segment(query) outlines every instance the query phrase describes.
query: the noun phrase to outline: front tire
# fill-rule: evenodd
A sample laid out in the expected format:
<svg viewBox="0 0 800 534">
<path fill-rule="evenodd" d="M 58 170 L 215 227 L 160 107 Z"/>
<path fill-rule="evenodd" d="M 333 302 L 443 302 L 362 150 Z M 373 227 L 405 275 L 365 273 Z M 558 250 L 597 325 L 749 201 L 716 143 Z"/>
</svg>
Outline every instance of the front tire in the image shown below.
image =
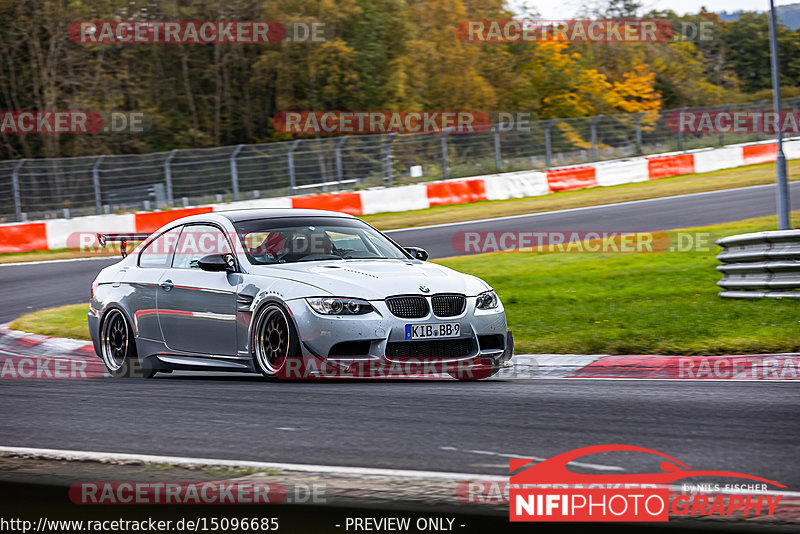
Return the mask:
<svg viewBox="0 0 800 534">
<path fill-rule="evenodd" d="M 106 369 L 111 376 L 117 378 L 150 378 L 155 375 L 155 371 L 142 368 L 139 361 L 132 329 L 124 315 L 119 309 L 113 308 L 105 315 L 100 329 L 101 335 L 100 341 L 102 358 Z"/>
<path fill-rule="evenodd" d="M 258 312 L 252 331 L 252 349 L 255 368 L 264 376 L 270 379 L 289 378 L 302 378 L 302 360 L 300 353 L 298 336 L 288 312 L 283 306 L 277 303 L 269 303 Z"/>
</svg>

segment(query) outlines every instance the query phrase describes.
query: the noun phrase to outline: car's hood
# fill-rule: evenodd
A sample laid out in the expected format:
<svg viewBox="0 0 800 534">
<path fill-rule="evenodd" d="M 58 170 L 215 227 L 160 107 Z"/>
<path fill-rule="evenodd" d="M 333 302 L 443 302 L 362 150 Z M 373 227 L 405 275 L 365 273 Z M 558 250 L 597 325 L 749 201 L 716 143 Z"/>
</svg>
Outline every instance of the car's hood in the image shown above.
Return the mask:
<svg viewBox="0 0 800 534">
<path fill-rule="evenodd" d="M 426 294 L 419 287 L 423 286 L 431 290 L 427 294 L 446 293 L 462 293 L 472 297 L 490 288 L 488 285 L 476 277 L 464 274 L 436 264 L 418 261 L 394 260 L 334 260 L 313 262 L 285 264 L 270 266 L 253 266 L 250 270 L 251 274 L 291 280 L 312 286 L 308 296 L 312 296 L 316 287 L 324 292 L 315 291 L 318 296 L 326 295 L 349 297 L 377 300 L 393 295 L 404 294 Z"/>
</svg>

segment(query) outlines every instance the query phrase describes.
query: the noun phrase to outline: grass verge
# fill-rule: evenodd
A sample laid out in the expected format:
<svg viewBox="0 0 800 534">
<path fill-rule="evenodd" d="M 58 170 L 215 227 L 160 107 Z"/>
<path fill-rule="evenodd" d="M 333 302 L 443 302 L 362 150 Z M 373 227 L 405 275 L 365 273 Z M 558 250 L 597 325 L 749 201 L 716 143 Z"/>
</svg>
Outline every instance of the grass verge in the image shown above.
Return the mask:
<svg viewBox="0 0 800 534">
<path fill-rule="evenodd" d="M 380 229 L 385 230 L 465 221 L 493 217 L 533 213 L 661 197 L 774 183 L 774 163 L 761 164 L 701 174 L 679 176 L 644 182 L 556 193 L 544 196 L 494 201 L 482 201 L 473 203 L 438 207 L 404 212 L 368 215 L 361 218 Z M 0 264 L 102 256 L 119 257 L 118 245 L 110 243 L 109 248 L 95 252 L 82 252 L 72 249 L 0 254 Z M 800 174 L 800 160 L 787 162 L 788 172 L 791 177 Z"/>
<path fill-rule="evenodd" d="M 0 264 L 23 262 L 34 262 L 65 259 L 71 259 L 93 257 L 120 257 L 119 251 L 111 249 L 98 251 L 86 252 L 82 252 L 76 249 L 63 248 L 54 250 L 38 251 L 19 253 L 4 253 L 0 254 Z"/>
<path fill-rule="evenodd" d="M 717 247 L 713 245 L 706 250 L 682 252 L 620 253 L 574 253 L 508 252 L 444 259 L 438 263 L 484 278 L 498 291 L 506 308 L 509 327 L 513 330 L 518 353 L 678 354 L 723 354 L 800 351 L 800 301 L 767 299 L 758 301 L 726 300 L 718 297 Z M 53 336 L 89 339 L 86 323 L 86 303 L 30 313 L 13 322 L 11 328 Z M 711 243 L 716 237 L 776 228 L 775 216 L 691 229 L 712 234 Z M 794 222 L 800 224 L 800 212 L 793 212 Z M 666 233 L 675 237 L 677 231 Z"/>
<path fill-rule="evenodd" d="M 24 315 L 11 323 L 10 328 L 38 334 L 84 340 L 90 340 L 87 321 L 88 303 L 77 304 L 45 309 Z"/>
<path fill-rule="evenodd" d="M 560 253 L 514 252 L 488 254 L 439 260 L 441 264 L 481 277 L 493 286 L 500 296 L 506 309 L 509 327 L 513 330 L 518 353 L 666 354 L 725 354 L 800 351 L 800 301 L 790 299 L 730 300 L 719 298 L 716 283 L 722 276 L 716 271 L 718 247 L 713 245 L 704 251 L 633 253 Z M 710 241 L 722 236 L 776 228 L 775 216 L 691 229 L 714 234 Z M 800 224 L 800 212 L 793 212 L 794 222 Z M 675 237 L 678 231 L 666 233 Z"/>
</svg>

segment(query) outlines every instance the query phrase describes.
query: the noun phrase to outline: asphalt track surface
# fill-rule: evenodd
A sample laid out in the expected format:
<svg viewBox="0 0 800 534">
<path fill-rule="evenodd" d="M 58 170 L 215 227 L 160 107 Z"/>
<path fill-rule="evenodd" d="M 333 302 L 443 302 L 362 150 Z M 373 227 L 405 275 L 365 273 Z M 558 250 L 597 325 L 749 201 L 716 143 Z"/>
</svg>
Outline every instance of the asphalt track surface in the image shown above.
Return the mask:
<svg viewBox="0 0 800 534">
<path fill-rule="evenodd" d="M 0 445 L 298 463 L 496 474 L 505 474 L 510 456 L 545 458 L 578 447 L 607 443 L 635 444 L 664 452 L 694 468 L 738 471 L 772 479 L 800 491 L 800 396 L 796 384 L 779 382 L 564 380 L 494 380 L 472 384 L 449 380 L 270 383 L 254 375 L 173 373 L 148 380 L 6 380 L 0 386 L 4 417 L 0 417 Z M 774 214 L 774 188 L 759 187 L 495 220 L 390 232 L 402 244 L 426 247 L 434 258 L 452 255 L 452 237 L 457 230 L 566 231 L 647 231 L 703 225 Z M 1 323 L 33 309 L 87 301 L 90 283 L 98 271 L 115 259 L 0 266 Z M 612 469 L 628 472 L 659 470 L 649 457 L 612 456 L 587 459 L 589 473 Z M 793 183 L 793 209 L 800 209 L 800 183 Z"/>
<path fill-rule="evenodd" d="M 151 379 L 39 380 L 7 380 L 2 385 L 3 416 L 0 420 L 1 445 L 11 446 L 346 466 L 406 469 L 504 475 L 511 456 L 546 458 L 574 448 L 607 443 L 633 444 L 659 450 L 696 469 L 729 470 L 759 475 L 800 491 L 800 424 L 800 393 L 795 382 L 622 381 L 594 380 L 495 380 L 473 383 L 446 380 L 273 383 L 253 375 L 176 373 Z M 594 455 L 582 461 L 597 466 L 577 469 L 592 473 L 658 472 L 660 460 L 643 453 L 627 453 L 623 456 Z"/>
</svg>

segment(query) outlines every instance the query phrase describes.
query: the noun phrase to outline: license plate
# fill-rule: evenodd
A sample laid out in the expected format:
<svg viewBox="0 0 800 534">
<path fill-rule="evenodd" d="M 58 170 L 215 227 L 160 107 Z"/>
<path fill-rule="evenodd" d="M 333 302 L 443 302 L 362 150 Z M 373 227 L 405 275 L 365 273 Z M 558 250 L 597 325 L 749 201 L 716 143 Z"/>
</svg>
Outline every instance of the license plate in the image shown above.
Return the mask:
<svg viewBox="0 0 800 534">
<path fill-rule="evenodd" d="M 422 324 L 406 324 L 405 329 L 405 339 L 409 340 L 420 339 L 456 337 L 460 335 L 460 323 L 424 323 Z"/>
</svg>

